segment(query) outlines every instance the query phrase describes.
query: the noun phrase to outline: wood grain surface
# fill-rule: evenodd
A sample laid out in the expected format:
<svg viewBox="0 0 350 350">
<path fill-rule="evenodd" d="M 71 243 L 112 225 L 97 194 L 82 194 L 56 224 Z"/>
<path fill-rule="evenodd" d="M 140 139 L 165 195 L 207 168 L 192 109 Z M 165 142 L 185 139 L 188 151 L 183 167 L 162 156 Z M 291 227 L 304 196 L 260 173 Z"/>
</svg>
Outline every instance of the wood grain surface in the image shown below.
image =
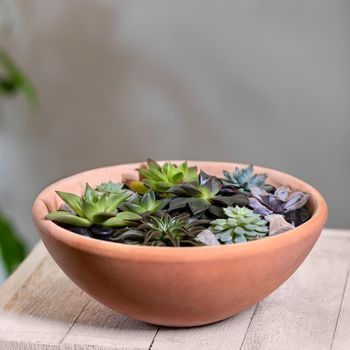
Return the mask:
<svg viewBox="0 0 350 350">
<path fill-rule="evenodd" d="M 325 229 L 314 249 L 298 271 L 283 285 L 263 301 L 238 315 L 227 320 L 206 326 L 182 329 L 159 327 L 131 319 L 108 309 L 88 296 L 73 284 L 61 271 L 48 254 L 41 242 L 24 262 L 0 289 L 0 350 L 42 350 L 46 349 L 65 350 L 107 350 L 135 349 L 172 350 L 176 349 L 225 350 L 262 350 L 317 349 L 350 350 L 350 283 L 349 279 L 350 259 L 350 231 L 343 230 Z"/>
</svg>

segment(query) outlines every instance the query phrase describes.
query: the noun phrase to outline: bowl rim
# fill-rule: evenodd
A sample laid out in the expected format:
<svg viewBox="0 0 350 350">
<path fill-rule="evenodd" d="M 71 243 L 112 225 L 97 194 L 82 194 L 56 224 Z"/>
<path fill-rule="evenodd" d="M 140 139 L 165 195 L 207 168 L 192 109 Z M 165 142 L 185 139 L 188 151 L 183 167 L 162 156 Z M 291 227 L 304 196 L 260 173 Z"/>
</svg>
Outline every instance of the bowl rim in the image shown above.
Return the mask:
<svg viewBox="0 0 350 350">
<path fill-rule="evenodd" d="M 237 244 L 210 246 L 176 247 L 164 247 L 152 246 L 132 245 L 101 240 L 89 237 L 82 236 L 63 228 L 56 224 L 44 218 L 42 215 L 48 213 L 48 209 L 43 197 L 54 190 L 54 188 L 65 182 L 75 180 L 80 183 L 85 183 L 84 177 L 93 172 L 101 172 L 122 166 L 135 167 L 135 169 L 146 162 L 135 162 L 131 163 L 122 163 L 109 166 L 101 167 L 77 173 L 59 180 L 44 188 L 34 200 L 32 208 L 32 215 L 34 223 L 41 236 L 54 236 L 54 238 L 71 247 L 91 253 L 92 251 L 97 254 L 127 257 L 133 256 L 137 259 L 142 251 L 143 256 L 149 255 L 157 259 L 157 257 L 161 259 L 165 256 L 181 257 L 184 261 L 191 259 L 195 256 L 202 257 L 213 255 L 217 256 L 226 257 L 222 254 L 235 252 L 239 254 L 249 254 L 258 251 L 264 253 L 267 245 L 282 246 L 299 241 L 307 236 L 309 231 L 313 231 L 315 226 L 321 230 L 326 222 L 328 214 L 328 207 L 324 198 L 318 190 L 304 181 L 290 174 L 271 168 L 253 164 L 256 172 L 266 172 L 281 176 L 281 179 L 287 178 L 298 183 L 307 189 L 314 201 L 315 205 L 314 211 L 310 219 L 306 222 L 286 232 L 273 236 L 269 236 L 262 239 Z M 201 167 L 201 165 L 216 166 L 245 167 L 249 164 L 226 161 L 213 161 L 187 160 L 189 166 L 194 165 Z M 183 160 L 163 160 L 158 162 L 161 164 L 165 162 L 171 162 L 177 164 L 185 161 Z"/>
</svg>

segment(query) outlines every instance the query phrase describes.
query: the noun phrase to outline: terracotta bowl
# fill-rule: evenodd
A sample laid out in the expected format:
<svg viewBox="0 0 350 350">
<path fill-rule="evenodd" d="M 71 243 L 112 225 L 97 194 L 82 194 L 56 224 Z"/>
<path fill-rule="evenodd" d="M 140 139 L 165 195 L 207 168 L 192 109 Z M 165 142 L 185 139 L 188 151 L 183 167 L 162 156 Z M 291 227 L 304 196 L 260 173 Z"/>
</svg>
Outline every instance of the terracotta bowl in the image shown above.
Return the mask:
<svg viewBox="0 0 350 350">
<path fill-rule="evenodd" d="M 81 236 L 64 229 L 51 222 L 43 219 L 48 212 L 59 208 L 61 201 L 54 191 L 59 190 L 81 194 L 86 182 L 94 186 L 107 180 L 121 181 L 124 174 L 136 174 L 135 170 L 142 163 L 135 163 L 97 169 L 81 173 L 59 181 L 46 188 L 37 198 L 33 205 L 33 218 L 41 238 L 53 258 L 69 278 L 88 294 L 110 308 L 130 317 L 158 325 L 173 326 L 193 326 L 206 324 L 225 319 L 236 314 L 263 299 L 290 277 L 301 264 L 312 248 L 319 236 L 327 218 L 327 206 L 325 200 L 317 190 L 304 182 L 290 175 L 269 168 L 256 167 L 256 172 L 264 172 L 268 174 L 270 183 L 277 185 L 288 185 L 295 189 L 311 193 L 310 208 L 312 216 L 309 221 L 290 231 L 276 236 L 245 243 L 221 246 L 175 248 L 171 247 L 151 247 L 137 246 L 108 242 Z M 221 175 L 223 169 L 231 170 L 236 166 L 245 166 L 241 164 L 215 162 L 191 161 L 190 165 L 196 165 L 210 174 Z"/>
</svg>

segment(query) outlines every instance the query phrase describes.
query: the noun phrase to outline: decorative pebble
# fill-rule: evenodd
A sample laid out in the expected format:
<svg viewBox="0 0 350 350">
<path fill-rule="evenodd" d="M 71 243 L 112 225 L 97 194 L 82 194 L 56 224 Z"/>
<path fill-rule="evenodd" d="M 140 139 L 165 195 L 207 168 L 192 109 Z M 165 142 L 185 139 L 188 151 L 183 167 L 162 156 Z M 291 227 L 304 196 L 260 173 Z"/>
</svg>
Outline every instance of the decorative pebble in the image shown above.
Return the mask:
<svg viewBox="0 0 350 350">
<path fill-rule="evenodd" d="M 88 228 L 78 227 L 70 227 L 69 230 L 77 234 L 84 236 L 90 237 L 91 235 L 91 233 L 89 229 Z"/>
<path fill-rule="evenodd" d="M 61 211 L 65 211 L 68 212 L 73 215 L 77 215 L 75 211 L 74 211 L 65 203 L 64 203 L 60 206 L 59 210 Z"/>
<path fill-rule="evenodd" d="M 98 226 L 91 226 L 89 229 L 93 237 L 103 238 L 107 238 L 111 236 L 115 233 L 115 228 L 111 228 Z"/>
<path fill-rule="evenodd" d="M 203 230 L 202 232 L 198 234 L 196 238 L 197 240 L 205 245 L 209 246 L 220 245 L 220 243 L 212 232 L 208 229 L 207 230 Z"/>
<path fill-rule="evenodd" d="M 276 214 L 273 214 L 265 216 L 265 219 L 270 223 L 269 228 L 269 236 L 271 236 L 285 232 L 295 228 L 294 226 L 286 221 L 282 215 Z"/>
</svg>

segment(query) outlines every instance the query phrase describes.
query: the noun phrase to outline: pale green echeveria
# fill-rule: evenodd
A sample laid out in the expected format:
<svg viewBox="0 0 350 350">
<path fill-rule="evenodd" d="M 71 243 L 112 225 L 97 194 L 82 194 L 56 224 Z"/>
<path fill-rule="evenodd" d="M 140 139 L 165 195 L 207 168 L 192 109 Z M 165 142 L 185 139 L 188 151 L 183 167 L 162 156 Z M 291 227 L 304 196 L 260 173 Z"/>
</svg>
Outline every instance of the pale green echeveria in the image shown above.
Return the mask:
<svg viewBox="0 0 350 350">
<path fill-rule="evenodd" d="M 237 207 L 230 207 L 224 208 L 224 212 L 228 219 L 219 219 L 212 221 L 211 226 L 212 231 L 220 242 L 226 244 L 245 242 L 258 239 L 268 234 L 268 225 L 266 220 L 262 219 L 260 215 L 256 214 L 251 210 L 249 208 L 236 206 Z"/>
<path fill-rule="evenodd" d="M 107 227 L 121 227 L 135 224 L 135 220 L 139 220 L 141 218 L 138 214 L 126 211 L 124 212 L 118 212 L 118 207 L 130 197 L 130 193 L 121 191 L 117 193 L 101 193 L 95 190 L 88 184 L 86 184 L 84 195 L 81 197 L 72 193 L 58 191 L 56 192 L 63 201 L 68 205 L 72 212 L 60 210 L 50 213 L 46 216 L 46 219 L 60 223 L 81 227 L 89 227 L 93 225 L 99 225 Z"/>
</svg>

